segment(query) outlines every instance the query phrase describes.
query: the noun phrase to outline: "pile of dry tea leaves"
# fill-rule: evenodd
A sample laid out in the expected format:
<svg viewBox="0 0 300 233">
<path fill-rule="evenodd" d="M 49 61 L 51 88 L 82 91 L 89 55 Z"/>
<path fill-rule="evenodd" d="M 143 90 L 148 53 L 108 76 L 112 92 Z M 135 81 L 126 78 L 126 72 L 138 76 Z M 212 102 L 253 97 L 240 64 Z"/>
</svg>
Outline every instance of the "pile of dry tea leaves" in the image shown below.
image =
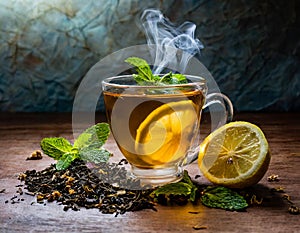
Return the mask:
<svg viewBox="0 0 300 233">
<path fill-rule="evenodd" d="M 19 175 L 19 179 L 25 182 L 25 187 L 28 191 L 26 194 L 36 195 L 38 203 L 42 203 L 56 201 L 64 206 L 65 211 L 69 209 L 76 210 L 80 210 L 80 207 L 91 208 L 98 208 L 103 214 L 123 214 L 128 211 L 135 211 L 145 209 L 151 209 L 156 210 L 153 202 L 149 195 L 153 190 L 149 189 L 145 190 L 140 190 L 136 189 L 130 190 L 119 187 L 137 187 L 140 185 L 139 181 L 126 177 L 126 170 L 122 165 L 122 161 L 118 164 L 102 163 L 89 167 L 82 160 L 76 159 L 71 164 L 66 170 L 57 171 L 54 164 L 41 171 L 29 170 Z"/>
<path fill-rule="evenodd" d="M 38 203 L 44 204 L 55 201 L 63 206 L 65 211 L 70 209 L 76 211 L 80 210 L 80 208 L 96 208 L 105 214 L 115 214 L 115 216 L 131 211 L 150 209 L 155 210 L 155 204 L 160 204 L 165 205 L 174 204 L 183 205 L 190 201 L 195 204 L 199 201 L 204 205 L 213 208 L 219 208 L 234 211 L 244 211 L 249 206 L 258 205 L 262 205 L 266 202 L 280 201 L 276 193 L 283 193 L 282 199 L 288 201 L 289 207 L 288 212 L 291 214 L 300 214 L 299 208 L 290 199 L 283 189 L 272 189 L 266 188 L 261 190 L 256 188 L 249 188 L 241 190 L 233 190 L 219 186 L 203 186 L 193 182 L 187 172 L 188 171 L 184 171 L 183 179 L 176 183 L 167 184 L 161 187 L 153 188 L 141 186 L 140 181 L 127 176 L 127 171 L 124 164 L 128 163 L 124 158 L 118 163 L 87 163 L 79 159 L 75 159 L 66 170 L 57 170 L 55 163 L 40 171 L 30 170 L 20 174 L 18 179 L 25 183 L 18 185 L 17 193 L 21 196 L 15 195 L 9 200 L 11 204 L 19 203 L 20 201 L 24 201 L 23 194 L 28 194 L 36 197 Z M 4 188 L 1 192 L 5 192 Z M 9 203 L 8 199 L 5 203 Z"/>
</svg>

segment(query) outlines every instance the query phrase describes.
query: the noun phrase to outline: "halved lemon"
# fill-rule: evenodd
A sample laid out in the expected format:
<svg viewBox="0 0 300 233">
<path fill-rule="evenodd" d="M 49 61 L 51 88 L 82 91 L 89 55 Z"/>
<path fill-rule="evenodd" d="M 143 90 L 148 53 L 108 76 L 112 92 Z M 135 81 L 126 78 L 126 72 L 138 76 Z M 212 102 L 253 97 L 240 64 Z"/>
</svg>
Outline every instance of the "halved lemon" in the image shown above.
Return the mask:
<svg viewBox="0 0 300 233">
<path fill-rule="evenodd" d="M 190 146 L 193 137 L 198 126 L 197 121 L 198 117 L 195 104 L 190 100 L 183 100 L 185 101 L 172 102 L 164 104 L 152 111 L 140 125 L 137 130 L 135 146 L 136 153 L 141 156 L 139 158 L 150 165 L 157 166 L 164 165 L 167 163 L 178 160 L 186 154 Z"/>
<path fill-rule="evenodd" d="M 257 126 L 248 122 L 240 121 L 236 121 L 224 125 L 213 132 L 201 143 L 198 160 L 198 164 L 201 171 L 206 178 L 213 183 L 216 184 L 233 188 L 242 188 L 253 185 L 259 182 L 266 172 L 268 168 L 270 160 L 269 146 L 264 134 L 261 129 Z"/>
</svg>

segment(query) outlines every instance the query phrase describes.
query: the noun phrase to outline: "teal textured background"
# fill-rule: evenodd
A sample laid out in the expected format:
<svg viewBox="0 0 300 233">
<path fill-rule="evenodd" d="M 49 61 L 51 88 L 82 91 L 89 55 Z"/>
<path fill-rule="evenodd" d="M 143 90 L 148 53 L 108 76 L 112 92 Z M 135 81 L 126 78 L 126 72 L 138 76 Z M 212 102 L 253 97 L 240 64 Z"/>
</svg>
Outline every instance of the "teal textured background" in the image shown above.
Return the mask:
<svg viewBox="0 0 300 233">
<path fill-rule="evenodd" d="M 34 0 L 0 0 L 0 111 L 27 112 L 71 112 L 73 101 L 78 85 L 88 70 L 102 58 L 113 52 L 129 46 L 146 43 L 145 36 L 137 25 L 139 15 L 147 8 L 158 8 L 172 21 L 179 24 L 188 20 L 197 24 L 197 36 L 204 45 L 200 59 L 212 74 L 219 86 L 221 91 L 230 97 L 237 111 L 300 111 L 300 2 L 296 0 L 283 1 L 279 0 L 246 1 L 238 0 L 167 0 L 144 1 L 132 0 L 64 0 Z"/>
</svg>

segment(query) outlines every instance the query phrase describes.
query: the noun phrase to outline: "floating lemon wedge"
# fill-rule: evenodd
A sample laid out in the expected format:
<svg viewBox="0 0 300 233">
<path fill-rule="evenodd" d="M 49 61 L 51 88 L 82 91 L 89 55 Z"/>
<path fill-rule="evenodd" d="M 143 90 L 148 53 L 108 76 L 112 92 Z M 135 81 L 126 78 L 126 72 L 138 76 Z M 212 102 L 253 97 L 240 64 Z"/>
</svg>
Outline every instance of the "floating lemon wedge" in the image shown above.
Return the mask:
<svg viewBox="0 0 300 233">
<path fill-rule="evenodd" d="M 216 184 L 233 188 L 242 188 L 253 185 L 259 182 L 266 172 L 269 166 L 270 158 L 268 143 L 263 133 L 259 127 L 251 123 L 240 121 L 229 123 L 219 128 L 213 132 L 201 143 L 198 160 L 198 164 L 201 171 L 206 178 L 213 183 Z"/>
<path fill-rule="evenodd" d="M 152 111 L 140 125 L 137 130 L 135 146 L 136 153 L 140 155 L 140 159 L 149 164 L 155 166 L 160 166 L 181 159 L 187 152 L 191 144 L 192 139 L 198 126 L 197 121 L 198 116 L 196 112 L 196 105 L 190 100 L 183 100 L 185 101 L 172 102 L 164 104 Z"/>
</svg>

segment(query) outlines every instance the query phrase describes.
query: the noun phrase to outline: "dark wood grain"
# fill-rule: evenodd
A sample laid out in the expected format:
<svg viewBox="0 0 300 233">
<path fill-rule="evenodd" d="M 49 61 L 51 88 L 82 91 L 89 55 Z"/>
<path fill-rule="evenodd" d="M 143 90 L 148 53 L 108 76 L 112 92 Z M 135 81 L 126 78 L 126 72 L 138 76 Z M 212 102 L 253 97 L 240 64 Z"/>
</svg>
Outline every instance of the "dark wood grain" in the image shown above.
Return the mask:
<svg viewBox="0 0 300 233">
<path fill-rule="evenodd" d="M 48 203 L 44 206 L 40 204 L 31 204 L 36 198 L 23 194 L 24 201 L 14 204 L 4 202 L 15 195 L 19 182 L 17 178 L 18 174 L 28 169 L 42 170 L 54 161 L 45 155 L 42 160 L 30 161 L 26 160 L 33 150 L 39 149 L 39 144 L 42 138 L 47 137 L 62 136 L 72 141 L 72 133 L 71 114 L 37 114 L 29 113 L 25 114 L 1 113 L 0 118 L 0 190 L 6 189 L 0 195 L 0 224 L 1 232 L 132 232 L 197 232 L 193 226 L 202 226 L 207 228 L 198 231 L 206 232 L 300 232 L 300 215 L 292 215 L 288 213 L 288 203 L 282 199 L 280 192 L 277 197 L 264 202 L 264 205 L 249 207 L 246 212 L 231 212 L 218 209 L 212 209 L 205 207 L 200 204 L 196 205 L 189 204 L 185 206 L 157 206 L 157 212 L 150 210 L 145 210 L 137 212 L 130 212 L 118 216 L 101 214 L 98 210 L 94 209 L 75 211 L 63 211 L 63 207 L 54 203 Z M 256 124 L 262 128 L 269 142 L 272 157 L 269 169 L 264 178 L 254 188 L 262 192 L 274 187 L 282 186 L 291 199 L 296 205 L 300 207 L 300 113 L 243 113 L 235 115 L 235 120 L 245 120 Z M 114 140 L 110 137 L 106 147 L 115 153 L 115 158 L 121 156 L 115 145 Z M 281 181 L 274 183 L 267 182 L 267 176 L 272 174 L 278 174 Z M 192 175 L 199 174 L 196 162 L 186 167 Z M 209 119 L 203 119 L 203 136 L 209 132 Z M 198 182 L 208 184 L 208 182 L 201 176 Z M 98 121 L 104 120 L 103 116 L 97 116 Z"/>
</svg>

